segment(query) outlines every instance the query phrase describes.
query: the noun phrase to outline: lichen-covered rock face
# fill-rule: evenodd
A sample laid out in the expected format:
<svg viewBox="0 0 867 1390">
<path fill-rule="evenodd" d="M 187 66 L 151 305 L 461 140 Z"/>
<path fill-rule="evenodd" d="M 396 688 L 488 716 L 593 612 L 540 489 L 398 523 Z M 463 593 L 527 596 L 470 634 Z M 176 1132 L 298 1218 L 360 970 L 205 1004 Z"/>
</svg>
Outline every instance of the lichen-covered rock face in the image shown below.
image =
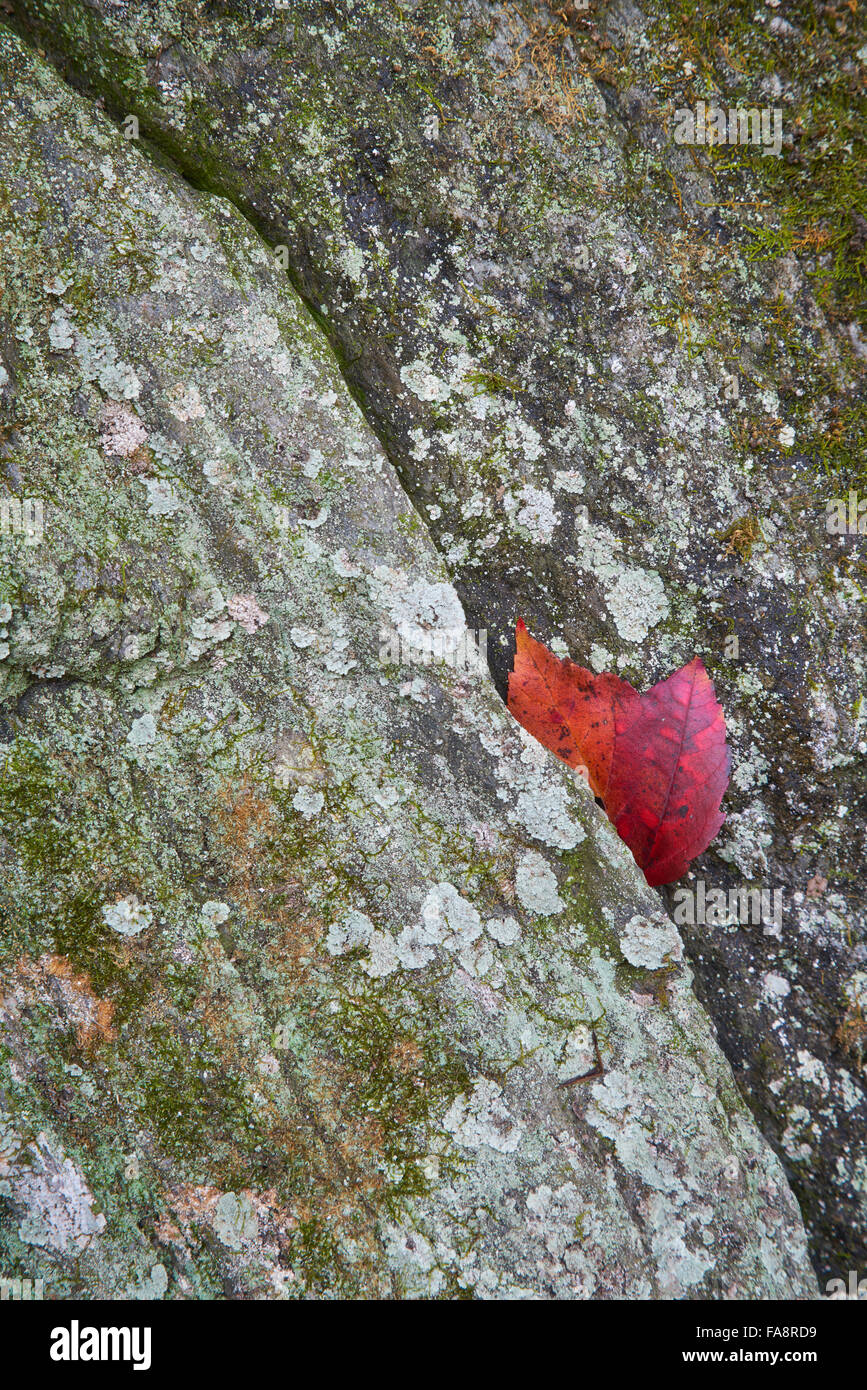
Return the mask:
<svg viewBox="0 0 867 1390">
<path fill-rule="evenodd" d="M 749 915 L 683 926 L 698 985 L 755 1113 L 782 1155 L 807 1215 L 819 1268 L 832 1275 L 867 1260 L 866 1019 L 856 984 L 865 964 L 863 534 L 865 412 L 867 167 L 863 152 L 865 52 L 846 7 L 756 7 L 668 3 L 556 6 L 425 0 L 392 9 L 373 0 L 303 0 L 284 13 L 274 4 L 15 0 L 17 20 L 110 107 L 121 131 L 157 142 L 196 183 L 228 197 L 273 245 L 337 351 L 345 375 L 435 539 L 473 627 L 487 629 L 490 665 L 502 695 L 516 617 L 594 669 L 614 668 L 642 689 L 700 653 L 727 711 L 735 757 L 728 823 L 691 887 L 734 894 L 761 888 L 776 897 L 771 928 Z"/>
<path fill-rule="evenodd" d="M 0 556 L 0 709 L 0 1024 L 0 1267 L 43 1281 L 50 1297 L 291 1297 L 305 1294 L 575 1297 L 815 1297 L 801 1217 L 778 1158 L 757 1131 L 692 989 L 677 936 L 580 779 L 550 758 L 507 714 L 466 631 L 462 607 L 427 533 L 341 377 L 328 345 L 267 245 L 228 201 L 199 191 L 127 140 L 6 30 L 0 32 L 0 226 L 6 279 L 1 321 L 4 485 L 42 502 L 38 524 L 4 536 Z"/>
</svg>

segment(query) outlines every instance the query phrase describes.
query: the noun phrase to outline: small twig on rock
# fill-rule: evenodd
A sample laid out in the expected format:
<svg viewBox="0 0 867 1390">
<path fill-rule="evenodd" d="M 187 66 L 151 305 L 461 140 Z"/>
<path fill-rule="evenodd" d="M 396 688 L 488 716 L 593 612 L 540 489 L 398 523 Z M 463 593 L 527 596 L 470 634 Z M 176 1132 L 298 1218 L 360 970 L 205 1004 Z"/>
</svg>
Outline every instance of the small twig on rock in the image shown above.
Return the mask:
<svg viewBox="0 0 867 1390">
<path fill-rule="evenodd" d="M 594 1066 L 590 1071 L 559 1083 L 559 1087 L 566 1087 L 577 1083 L 599 1078 L 605 1074 L 605 1068 L 601 1056 L 596 1032 L 592 1029 L 591 1033 L 594 1049 Z"/>
</svg>

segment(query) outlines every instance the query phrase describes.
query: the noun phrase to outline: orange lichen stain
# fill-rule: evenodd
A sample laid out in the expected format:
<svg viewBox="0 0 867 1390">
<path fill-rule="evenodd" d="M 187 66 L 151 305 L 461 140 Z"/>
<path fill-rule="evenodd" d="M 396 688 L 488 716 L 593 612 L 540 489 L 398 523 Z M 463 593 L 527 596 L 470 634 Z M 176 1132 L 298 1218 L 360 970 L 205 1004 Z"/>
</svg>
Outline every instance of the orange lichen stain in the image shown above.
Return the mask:
<svg viewBox="0 0 867 1390">
<path fill-rule="evenodd" d="M 239 787 L 225 786 L 219 794 L 220 808 L 219 812 L 222 823 L 222 839 L 227 846 L 248 854 L 253 838 L 270 838 L 277 826 L 277 814 L 273 803 L 257 793 L 245 774 Z"/>
<path fill-rule="evenodd" d="M 269 869 L 262 852 L 273 842 L 279 832 L 279 817 L 274 804 L 255 789 L 246 774 L 239 784 L 228 782 L 219 792 L 216 809 L 218 835 L 226 852 L 228 877 L 236 904 L 240 911 L 259 918 L 262 914 L 261 894 L 272 885 L 273 871 Z"/>
<path fill-rule="evenodd" d="M 326 932 L 320 919 L 300 915 L 295 916 L 284 909 L 278 909 L 271 914 L 271 919 L 281 923 L 288 918 L 291 924 L 265 949 L 275 968 L 289 976 L 294 992 L 309 984 L 312 963 L 320 959 L 319 943 Z"/>
<path fill-rule="evenodd" d="M 395 1040 L 389 1052 L 389 1060 L 394 1070 L 405 1075 L 412 1075 L 422 1070 L 424 1060 L 422 1050 L 416 1041 L 410 1037 L 404 1037 Z"/>
<path fill-rule="evenodd" d="M 18 961 L 17 975 L 20 982 L 30 987 L 31 996 L 54 1011 L 59 1027 L 74 1028 L 77 1045 L 82 1049 L 115 1039 L 116 1033 L 113 1023 L 114 1005 L 110 1000 L 100 998 L 94 991 L 88 974 L 76 972 L 66 956 L 44 953 L 37 962 L 25 957 Z"/>
</svg>

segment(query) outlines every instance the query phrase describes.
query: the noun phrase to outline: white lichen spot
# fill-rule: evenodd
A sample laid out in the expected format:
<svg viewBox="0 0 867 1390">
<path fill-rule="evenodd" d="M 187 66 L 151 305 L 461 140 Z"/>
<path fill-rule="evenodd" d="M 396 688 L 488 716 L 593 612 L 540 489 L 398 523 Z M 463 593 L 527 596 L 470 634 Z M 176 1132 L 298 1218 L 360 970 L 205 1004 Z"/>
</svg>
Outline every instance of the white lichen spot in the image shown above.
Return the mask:
<svg viewBox="0 0 867 1390">
<path fill-rule="evenodd" d="M 341 578 L 359 578 L 363 571 L 359 564 L 353 561 L 345 548 L 341 548 L 332 555 L 331 562 L 334 573 Z"/>
<path fill-rule="evenodd" d="M 605 601 L 619 635 L 624 641 L 635 642 L 643 641 L 649 631 L 670 612 L 661 576 L 654 570 L 624 569 L 606 592 Z"/>
<path fill-rule="evenodd" d="M 105 395 L 116 401 L 137 399 L 141 392 L 141 384 L 132 366 L 118 360 L 116 350 L 105 330 L 99 330 L 92 337 L 80 332 L 75 334 L 75 351 L 85 380 L 97 382 Z"/>
<path fill-rule="evenodd" d="M 614 1069 L 592 1086 L 592 1100 L 586 1112 L 587 1123 L 613 1142 L 622 1168 L 641 1181 L 650 1191 L 644 1200 L 661 1290 L 670 1295 L 679 1297 L 684 1289 L 700 1280 L 714 1262 L 705 1250 L 690 1251 L 685 1242 L 685 1227 L 680 1215 L 694 1180 L 687 1176 L 685 1185 L 680 1173 L 676 1147 L 667 1142 L 658 1131 L 658 1116 L 653 1098 L 632 1072 Z M 693 1114 L 685 1105 L 684 1116 Z"/>
<path fill-rule="evenodd" d="M 23 1243 L 62 1252 L 71 1248 L 83 1251 L 106 1226 L 106 1218 L 93 1212 L 94 1198 L 80 1172 L 60 1147 L 54 1148 L 47 1134 L 41 1131 L 27 1152 L 28 1162 L 12 1175 L 10 1186 L 13 1199 L 27 1211 L 18 1228 L 18 1236 Z"/>
<path fill-rule="evenodd" d="M 315 448 L 311 448 L 306 459 L 302 464 L 302 471 L 306 477 L 312 480 L 318 476 L 324 462 L 324 456 L 321 450 Z"/>
<path fill-rule="evenodd" d="M 411 582 L 405 573 L 378 565 L 368 582 L 372 597 L 381 607 L 386 608 L 404 651 L 430 652 L 434 647 L 438 653 L 447 659 L 466 639 L 465 615 L 457 593 L 451 584 L 444 582 L 431 583 L 425 580 Z"/>
<path fill-rule="evenodd" d="M 774 1003 L 779 1002 L 791 993 L 791 985 L 786 978 L 774 972 L 767 971 L 762 975 L 761 980 L 763 997 L 766 1001 Z"/>
<path fill-rule="evenodd" d="M 162 1263 L 156 1263 L 152 1267 L 148 1276 L 143 1279 L 140 1283 L 132 1285 L 127 1291 L 125 1296 L 144 1301 L 155 1301 L 163 1298 L 168 1290 L 169 1282 L 167 1270 Z"/>
<path fill-rule="evenodd" d="M 539 786 L 528 792 L 521 792 L 517 798 L 516 815 L 518 820 L 532 837 L 556 848 L 570 850 L 586 838 L 586 832 L 568 814 L 568 800 L 563 786 L 556 783 L 549 786 Z"/>
<path fill-rule="evenodd" d="M 114 170 L 110 157 L 106 155 L 100 162 L 99 169 L 103 179 L 103 191 L 107 191 L 113 189 L 117 182 L 117 176 Z"/>
<path fill-rule="evenodd" d="M 43 280 L 43 287 L 46 293 L 55 297 L 62 297 L 72 283 L 72 279 L 62 275 L 58 274 L 49 277 Z"/>
<path fill-rule="evenodd" d="M 556 470 L 554 477 L 554 486 L 556 490 L 561 490 L 571 494 L 579 494 L 584 490 L 585 480 L 583 473 L 575 469 L 569 470 Z"/>
<path fill-rule="evenodd" d="M 112 904 L 102 905 L 101 912 L 103 919 L 110 928 L 124 936 L 136 936 L 151 926 L 153 921 L 153 910 L 149 905 L 141 903 L 137 895 L 131 895 Z"/>
<path fill-rule="evenodd" d="M 501 1153 L 512 1153 L 519 1147 L 524 1129 L 511 1115 L 504 1101 L 502 1089 L 499 1084 L 486 1078 L 477 1078 L 470 1096 L 462 1095 L 455 1099 L 443 1119 L 443 1126 L 460 1146 L 477 1150 L 485 1146 Z"/>
<path fill-rule="evenodd" d="M 860 1105 L 863 1093 L 861 1089 L 856 1083 L 850 1072 L 840 1067 L 837 1076 L 840 1097 L 843 1108 L 849 1114 Z M 867 1181 L 865 1181 L 864 1193 L 867 1193 Z M 867 1179 L 867 1171 L 865 1171 L 865 1179 Z"/>
<path fill-rule="evenodd" d="M 353 244 L 342 251 L 339 258 L 341 266 L 348 277 L 358 286 L 362 286 L 366 278 L 365 273 L 365 262 L 364 253 L 359 246 Z"/>
<path fill-rule="evenodd" d="M 153 517 L 168 516 L 177 512 L 182 505 L 181 500 L 170 482 L 162 479 L 144 478 L 142 481 L 147 490 L 148 496 L 148 514 Z"/>
<path fill-rule="evenodd" d="M 430 889 L 422 906 L 421 917 L 429 944 L 440 944 L 449 951 L 457 952 L 475 942 L 484 930 L 480 915 L 472 903 L 462 897 L 450 883 L 442 882 Z"/>
<path fill-rule="evenodd" d="M 364 963 L 363 968 L 367 974 L 373 978 L 380 978 L 390 975 L 397 969 L 399 964 L 395 940 L 390 934 L 379 930 L 374 930 L 370 935 L 368 943 L 370 954 L 369 959 Z"/>
<path fill-rule="evenodd" d="M 306 819 L 311 819 L 319 815 L 325 806 L 325 799 L 322 793 L 309 787 L 302 787 L 295 794 L 292 800 L 292 807 Z"/>
<path fill-rule="evenodd" d="M 794 1161 L 805 1161 L 811 1159 L 813 1152 L 812 1147 L 805 1137 L 805 1130 L 809 1133 L 808 1127 L 811 1122 L 811 1113 L 803 1106 L 795 1106 L 788 1114 L 788 1123 L 781 1137 L 782 1146 L 787 1155 Z"/>
<path fill-rule="evenodd" d="M 56 308 L 52 315 L 48 331 L 49 342 L 53 351 L 66 351 L 73 347 L 75 341 L 73 328 L 63 308 Z"/>
<path fill-rule="evenodd" d="M 652 970 L 658 969 L 670 962 L 683 960 L 683 949 L 681 939 L 675 926 L 662 911 L 652 913 L 650 917 L 637 914 L 632 916 L 624 928 L 620 940 L 621 951 L 626 959 L 635 966 Z"/>
<path fill-rule="evenodd" d="M 428 363 L 423 360 L 417 360 L 401 368 L 400 378 L 404 385 L 420 400 L 426 402 L 435 401 L 439 403 L 446 401 L 451 394 L 451 386 L 432 371 Z"/>
<path fill-rule="evenodd" d="M 730 813 L 727 819 L 726 828 L 729 838 L 718 850 L 720 857 L 735 864 L 747 881 L 754 881 L 765 876 L 768 870 L 767 849 L 772 845 L 772 835 L 769 830 L 766 812 L 759 803 L 738 812 Z"/>
<path fill-rule="evenodd" d="M 321 507 L 314 518 L 299 518 L 297 524 L 312 530 L 316 530 L 325 524 L 330 515 L 330 506 L 326 504 Z"/>
<path fill-rule="evenodd" d="M 213 619 L 204 617 L 193 619 L 190 628 L 192 636 L 201 646 L 201 650 L 214 643 L 219 643 L 227 640 L 234 630 L 232 623 L 227 619 Z M 191 649 L 194 644 L 190 643 Z"/>
<path fill-rule="evenodd" d="M 757 746 L 753 743 L 748 757 L 744 757 L 739 760 L 732 773 L 732 781 L 740 790 L 744 791 L 766 784 L 769 765 L 768 759 L 758 750 Z"/>
<path fill-rule="evenodd" d="M 99 425 L 102 448 L 106 455 L 128 458 L 147 443 L 148 435 L 139 417 L 125 405 L 115 402 L 106 402 L 102 408 Z"/>
<path fill-rule="evenodd" d="M 400 1276 L 408 1292 L 423 1294 L 434 1298 L 441 1289 L 445 1279 L 442 1272 L 435 1267 L 435 1252 L 429 1241 L 417 1230 L 403 1226 L 393 1225 L 386 1228 L 384 1244 L 389 1268 Z"/>
<path fill-rule="evenodd" d="M 587 1024 L 580 1024 L 568 1034 L 564 1044 L 563 1054 L 558 1069 L 558 1079 L 562 1081 L 578 1075 L 585 1075 L 593 1066 L 596 1059 L 591 1027 Z"/>
<path fill-rule="evenodd" d="M 249 1198 L 245 1194 L 237 1195 L 232 1191 L 221 1195 L 216 1204 L 213 1220 L 213 1226 L 215 1233 L 222 1243 L 232 1250 L 240 1251 L 244 1245 L 256 1242 L 259 1232 L 257 1214 Z"/>
<path fill-rule="evenodd" d="M 816 1085 L 826 1095 L 830 1090 L 830 1079 L 823 1062 L 804 1049 L 798 1049 L 797 1054 L 798 1063 L 797 1074 L 803 1080 Z"/>
<path fill-rule="evenodd" d="M 589 659 L 591 668 L 594 672 L 599 673 L 612 670 L 614 662 L 614 656 L 608 649 L 596 643 L 591 646 Z"/>
<path fill-rule="evenodd" d="M 520 504 L 515 516 L 515 523 L 528 532 L 535 543 L 546 544 L 551 541 L 558 521 L 558 517 L 554 500 L 551 494 L 527 484 L 518 495 L 517 500 Z"/>
<path fill-rule="evenodd" d="M 396 949 L 399 962 L 406 969 L 420 969 L 432 961 L 435 954 L 435 947 L 440 941 L 440 935 L 436 928 L 431 928 L 426 922 L 406 926 L 397 938 Z"/>
<path fill-rule="evenodd" d="M 520 934 L 520 927 L 515 918 L 508 916 L 507 917 L 490 919 L 485 925 L 488 933 L 498 944 L 504 946 L 511 945 L 518 941 Z"/>
<path fill-rule="evenodd" d="M 219 900 L 209 900 L 201 906 L 200 915 L 206 926 L 213 929 L 225 922 L 229 918 L 231 909 L 229 905 Z"/>
<path fill-rule="evenodd" d="M 269 620 L 269 614 L 262 610 L 254 596 L 250 594 L 239 594 L 231 597 L 227 602 L 227 610 L 232 618 L 249 634 L 253 634 Z"/>
<path fill-rule="evenodd" d="M 558 893 L 556 876 L 544 858 L 536 851 L 529 851 L 524 853 L 518 863 L 516 874 L 516 893 L 521 904 L 528 911 L 541 916 L 554 915 L 564 910 L 565 904 Z"/>
<path fill-rule="evenodd" d="M 330 650 L 324 656 L 324 667 L 333 674 L 346 675 L 359 664 L 350 654 L 350 638 L 343 635 L 336 635 L 332 638 Z"/>
<path fill-rule="evenodd" d="M 127 743 L 133 747 L 146 747 L 151 745 L 155 742 L 157 735 L 157 725 L 153 714 L 147 713 L 134 720 L 127 738 Z"/>
<path fill-rule="evenodd" d="M 360 947 L 367 947 L 374 929 L 374 924 L 367 915 L 354 909 L 349 909 L 340 920 L 331 924 L 325 942 L 326 948 L 331 955 L 340 956 Z"/>
<path fill-rule="evenodd" d="M 509 450 L 520 450 L 523 458 L 528 463 L 533 462 L 540 457 L 542 450 L 541 438 L 537 430 L 521 417 L 517 416 L 508 420 L 503 441 Z"/>
<path fill-rule="evenodd" d="M 185 423 L 205 417 L 205 411 L 198 386 L 191 383 L 177 383 L 168 393 L 168 403 L 170 412 L 180 421 Z"/>
</svg>

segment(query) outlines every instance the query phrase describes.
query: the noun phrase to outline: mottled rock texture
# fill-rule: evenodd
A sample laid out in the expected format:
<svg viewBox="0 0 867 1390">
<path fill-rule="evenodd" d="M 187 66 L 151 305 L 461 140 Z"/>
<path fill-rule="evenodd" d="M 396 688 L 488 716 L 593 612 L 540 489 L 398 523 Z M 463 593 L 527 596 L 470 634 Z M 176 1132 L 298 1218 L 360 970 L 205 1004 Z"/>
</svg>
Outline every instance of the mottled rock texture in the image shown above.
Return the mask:
<svg viewBox="0 0 867 1390">
<path fill-rule="evenodd" d="M 4 489 L 43 500 L 41 523 L 5 536 L 0 554 L 2 911 L 0 1269 L 43 1279 L 49 1296 L 297 1297 L 305 1294 L 589 1297 L 815 1295 L 803 1226 L 779 1161 L 756 1130 L 694 993 L 677 936 L 584 786 L 513 723 L 481 663 L 391 664 L 391 635 L 410 645 L 432 632 L 451 650 L 465 632 L 460 604 L 428 535 L 341 377 L 327 343 L 267 247 L 228 201 L 192 189 L 74 93 L 6 30 L 0 33 L 3 430 Z M 663 955 L 635 965 L 620 948 L 657 919 Z M 594 1032 L 605 1069 L 594 1081 L 559 1085 L 594 1066 Z"/>
<path fill-rule="evenodd" d="M 167 154 L 190 183 L 228 200 L 262 236 L 329 337 L 344 376 L 429 529 L 473 629 L 488 629 L 490 664 L 502 694 L 516 616 L 596 669 L 613 666 L 642 689 L 697 652 L 712 672 L 729 718 L 736 761 L 726 829 L 697 871 L 708 887 L 782 892 L 782 923 L 684 927 L 698 986 L 755 1114 L 782 1156 L 807 1218 L 819 1270 L 836 1275 L 867 1260 L 867 1163 L 864 1086 L 863 538 L 826 534 L 826 501 L 867 485 L 863 464 L 865 325 L 864 41 L 848 8 L 796 6 L 745 17 L 741 5 L 564 7 L 464 4 L 275 4 L 14 0 L 11 16 L 70 79 L 98 98 L 150 166 Z M 779 159 L 754 146 L 698 147 L 673 144 L 674 109 L 710 100 L 781 111 L 783 138 Z M 110 447 L 131 448 L 138 425 L 106 410 L 97 425 Z M 210 448 L 191 399 L 180 397 L 190 447 Z M 75 332 L 63 310 L 48 328 L 58 353 Z M 173 505 L 168 475 L 147 490 L 152 511 Z M 123 354 L 103 365 L 94 348 L 83 370 L 124 374 Z M 268 624 L 248 639 L 267 644 Z"/>
</svg>

